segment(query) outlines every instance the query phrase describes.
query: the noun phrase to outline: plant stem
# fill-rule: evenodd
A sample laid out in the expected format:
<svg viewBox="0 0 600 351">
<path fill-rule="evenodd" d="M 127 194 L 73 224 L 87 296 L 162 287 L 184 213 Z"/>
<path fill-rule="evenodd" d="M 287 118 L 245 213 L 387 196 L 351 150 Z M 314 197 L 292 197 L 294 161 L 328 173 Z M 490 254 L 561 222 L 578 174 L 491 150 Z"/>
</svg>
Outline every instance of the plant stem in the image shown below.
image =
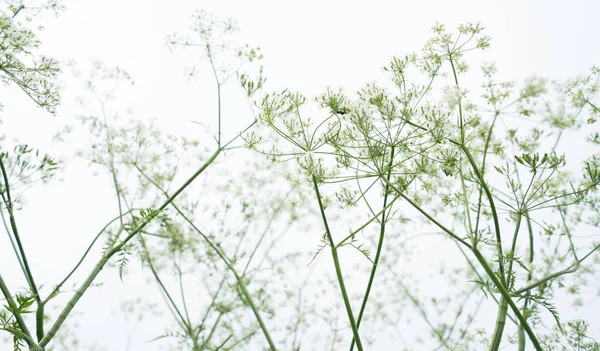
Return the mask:
<svg viewBox="0 0 600 351">
<path fill-rule="evenodd" d="M 6 198 L 5 204 L 9 215 L 9 220 L 13 235 L 18 247 L 20 258 L 17 257 L 20 262 L 22 260 L 24 271 L 23 271 L 32 293 L 34 294 L 37 305 L 36 316 L 36 335 L 39 342 L 42 339 L 44 334 L 44 319 L 43 321 L 44 313 L 44 305 L 40 296 L 32 273 L 28 263 L 24 248 L 21 241 L 16 222 L 10 190 L 10 186 L 7 173 L 1 156 L 0 159 L 0 168 L 5 186 Z"/>
<path fill-rule="evenodd" d="M 148 217 L 143 219 L 139 225 L 121 242 L 103 256 L 92 270 L 88 277 L 80 287 L 74 294 L 65 307 L 51 328 L 41 341 L 39 346 L 45 347 L 52 339 L 56 334 L 79 300 L 91 285 L 97 276 L 111 257 L 117 253 L 137 234 L 152 221 L 153 217 Z M 221 152 L 223 148 L 218 148 L 209 159 L 205 162 L 203 166 L 199 169 L 157 209 L 157 213 L 163 210 L 174 201 L 176 197 L 184 191 L 208 166 L 214 162 Z"/>
<path fill-rule="evenodd" d="M 379 240 L 376 253 L 372 267 L 369 279 L 357 320 L 357 329 L 359 329 L 360 325 L 370 293 L 381 254 L 385 234 L 386 222 L 386 212 L 384 210 L 381 215 Z M 394 156 L 394 146 L 391 146 L 390 160 L 386 177 L 388 182 L 390 181 L 391 174 Z M 388 183 L 385 183 L 383 207 L 385 209 L 386 208 L 390 190 Z M 353 337 L 350 348 L 350 351 L 354 350 L 355 340 Z"/>
<path fill-rule="evenodd" d="M 533 331 L 526 320 L 521 313 L 518 307 L 514 302 L 511 297 L 509 292 L 499 279 L 496 274 L 492 269 L 485 259 L 481 252 L 476 247 L 472 247 L 472 251 L 476 257 L 482 267 L 486 272 L 502 296 L 506 301 L 517 318 L 525 330 L 534 346 L 537 351 L 543 351 L 539 342 Z"/>
<path fill-rule="evenodd" d="M 503 297 L 501 297 L 499 306 L 498 311 L 496 325 L 493 336 L 491 345 L 490 350 L 495 351 L 499 349 L 506 321 L 508 305 L 506 299 Z M 509 255 L 510 260 L 508 264 L 507 273 L 508 276 L 507 281 L 507 287 L 513 286 L 514 282 L 514 278 L 511 282 L 510 276 L 513 266 L 517 240 L 520 227 L 522 219 L 522 215 L 519 211 L 516 216 L 515 233 L 514 232 L 511 248 Z"/>
<path fill-rule="evenodd" d="M 464 144 L 465 140 L 464 123 L 463 111 L 462 106 L 462 97 L 459 91 L 458 96 L 459 118 L 459 126 L 460 130 L 461 144 Z M 451 54 L 449 52 L 449 61 L 451 65 L 456 89 L 460 89 L 460 85 L 459 85 L 457 72 L 455 68 L 454 61 Z"/>
<path fill-rule="evenodd" d="M 4 227 L 12 247 L 14 254 L 18 261 L 20 267 L 23 272 L 25 271 L 24 265 L 22 260 L 18 252 L 18 249 L 16 244 L 13 238 L 12 239 L 11 231 L 8 226 L 6 216 L 5 218 L 4 211 L 0 210 L 0 216 L 2 219 L 3 225 Z M 7 202 L 1 193 L 0 196 L 2 196 L 2 201 Z"/>
<path fill-rule="evenodd" d="M 313 173 L 312 178 L 322 218 L 326 231 L 327 238 L 330 245 L 338 282 L 344 302 L 345 307 L 352 330 L 354 338 L 356 342 L 357 348 L 359 351 L 363 351 L 362 343 L 358 331 L 347 292 L 345 286 L 342 273 L 338 255 L 330 230 L 324 210 L 324 209 L 316 177 Z"/>
<path fill-rule="evenodd" d="M 7 210 L 9 214 L 9 220 L 11 227 L 19 252 L 21 258 L 25 269 L 24 273 L 28 283 L 31 290 L 35 295 L 37 302 L 41 301 L 38 290 L 32 275 L 25 253 L 20 237 L 17 227 L 13 209 L 13 204 L 10 191 L 10 186 L 7 173 L 1 156 L 0 158 L 0 167 L 2 174 L 3 180 L 5 185 L 6 199 L 6 204 Z"/>
<path fill-rule="evenodd" d="M 188 319 L 184 318 L 177 305 L 166 288 L 159 276 L 156 270 L 149 252 L 144 239 L 140 236 L 140 242 L 144 251 L 147 261 L 149 267 L 166 300 L 167 304 L 171 306 L 170 310 L 175 311 L 174 315 L 176 318 L 178 323 L 185 331 L 189 335 L 192 340 L 194 340 L 193 329 L 191 324 Z"/>
<path fill-rule="evenodd" d="M 8 287 L 3 279 L 0 273 L 0 290 L 4 296 L 8 304 L 11 308 L 13 310 L 13 314 L 19 325 L 21 329 L 21 331 L 26 337 L 25 339 L 30 346 L 34 343 L 30 333 L 24 320 L 21 315 L 17 310 L 18 307 L 12 296 Z"/>
<path fill-rule="evenodd" d="M 475 255 L 477 259 L 501 294 L 506 300 L 529 336 L 537 351 L 542 351 L 540 344 L 532 330 L 518 308 L 512 300 L 510 294 L 502 281 L 498 278 L 476 246 L 472 246 L 449 229 L 444 226 L 419 206 L 407 196 L 401 192 L 396 186 L 391 183 L 388 183 L 392 189 L 399 193 L 399 195 L 412 205 L 416 209 L 441 229 L 462 244 L 470 249 Z"/>
<path fill-rule="evenodd" d="M 529 269 L 527 280 L 529 283 L 532 279 L 532 266 L 534 258 L 534 247 L 533 232 L 531 220 L 527 211 L 525 214 L 529 237 Z M 525 338 L 523 326 L 519 324 L 518 333 L 518 343 L 519 351 L 525 351 Z M 524 318 L 528 318 L 529 311 L 528 310 L 528 304 L 529 306 L 531 292 L 527 290 L 524 302 L 522 311 Z"/>
<path fill-rule="evenodd" d="M 432 216 L 423 209 L 416 203 L 406 195 L 396 186 L 392 183 L 386 180 L 386 182 L 390 187 L 392 189 L 401 197 L 405 200 L 439 228 L 446 233 L 451 237 L 468 248 L 472 250 L 472 246 L 465 240 L 461 238 L 451 230 L 442 224 Z"/>
<path fill-rule="evenodd" d="M 498 308 L 496 324 L 491 343 L 490 347 L 490 351 L 497 351 L 500 347 L 504 329 L 506 322 L 507 313 L 508 307 L 508 303 L 505 297 L 501 295 Z"/>
<path fill-rule="evenodd" d="M 78 262 L 75 266 L 67 275 L 53 290 L 46 298 L 43 302 L 45 304 L 50 300 L 55 297 L 59 294 L 61 288 L 66 282 L 75 272 L 80 266 L 83 262 L 93 247 L 96 242 L 100 237 L 108 228 L 111 224 L 118 220 L 123 216 L 120 215 L 113 219 L 106 224 L 104 228 L 100 230 L 94 239 L 90 244 Z M 124 228 L 120 226 L 116 234 L 118 237 L 123 229 Z M 123 215 L 131 213 L 134 209 L 126 211 Z"/>
<path fill-rule="evenodd" d="M 480 170 L 475 160 L 470 152 L 464 144 L 451 140 L 452 143 L 460 147 L 463 152 L 466 156 L 485 193 L 489 203 L 493 218 L 496 236 L 496 246 L 498 258 L 498 264 L 501 284 L 507 285 L 503 263 L 504 257 L 502 247 L 502 240 L 499 222 L 499 218 L 493 197 L 487 183 L 483 177 L 483 173 Z"/>
<path fill-rule="evenodd" d="M 254 303 L 251 295 L 247 289 L 245 283 L 242 278 L 221 249 L 215 244 L 197 227 L 189 217 L 185 215 L 174 202 L 169 203 L 195 231 L 199 233 L 202 237 L 217 254 L 225 264 L 229 270 L 233 273 L 236 280 L 242 291 L 242 293 L 246 299 L 262 331 L 272 351 L 276 351 L 277 349 L 271 337 L 267 327 L 261 316 L 257 307 Z M 162 192 L 165 196 L 169 196 L 167 192 L 138 168 L 141 174 Z"/>
<path fill-rule="evenodd" d="M 218 132 L 217 143 L 219 148 L 221 148 L 221 124 L 222 120 L 221 115 L 221 82 L 219 79 L 214 61 L 213 60 L 212 51 L 210 45 L 206 45 L 207 54 L 214 76 L 217 86 L 217 104 L 218 112 L 217 110 L 218 118 Z"/>
</svg>

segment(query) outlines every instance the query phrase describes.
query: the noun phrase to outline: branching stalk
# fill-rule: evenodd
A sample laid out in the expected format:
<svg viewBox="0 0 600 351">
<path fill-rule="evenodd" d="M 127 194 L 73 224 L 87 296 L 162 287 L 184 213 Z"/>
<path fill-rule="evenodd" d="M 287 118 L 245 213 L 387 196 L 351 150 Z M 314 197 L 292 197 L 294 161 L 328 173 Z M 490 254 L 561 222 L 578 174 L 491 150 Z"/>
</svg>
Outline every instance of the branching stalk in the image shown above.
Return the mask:
<svg viewBox="0 0 600 351">
<path fill-rule="evenodd" d="M 321 198 L 316 177 L 313 173 L 312 177 L 313 183 L 318 201 L 320 211 L 326 232 L 326 235 L 330 245 L 338 282 L 343 299 L 345 307 L 358 351 L 363 351 L 363 348 L 354 316 L 344 282 L 337 250 L 331 234 Z"/>
</svg>

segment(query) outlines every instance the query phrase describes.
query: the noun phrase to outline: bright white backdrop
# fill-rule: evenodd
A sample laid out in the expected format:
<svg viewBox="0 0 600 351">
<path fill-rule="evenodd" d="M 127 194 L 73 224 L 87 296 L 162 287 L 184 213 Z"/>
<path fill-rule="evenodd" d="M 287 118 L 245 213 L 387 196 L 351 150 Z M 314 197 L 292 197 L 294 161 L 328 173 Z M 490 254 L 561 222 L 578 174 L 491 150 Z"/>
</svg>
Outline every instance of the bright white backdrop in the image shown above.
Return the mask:
<svg viewBox="0 0 600 351">
<path fill-rule="evenodd" d="M 136 89 L 119 103 L 136 111 L 136 116 L 156 117 L 158 126 L 175 132 L 187 130 L 191 119 L 214 123 L 214 95 L 198 83 L 187 83 L 183 74 L 184 65 L 194 61 L 169 53 L 164 44 L 166 34 L 186 30 L 194 9 L 204 9 L 220 17 L 230 17 L 238 21 L 242 40 L 262 48 L 269 90 L 289 88 L 313 97 L 328 86 L 344 87 L 346 91 L 354 91 L 368 81 L 384 78 L 381 68 L 393 56 L 419 50 L 430 34 L 430 27 L 438 21 L 452 28 L 464 21 L 482 21 L 492 39 L 492 48 L 483 58 L 497 63 L 502 78 L 519 81 L 533 74 L 553 79 L 563 79 L 582 73 L 594 64 L 600 64 L 600 48 L 598 44 L 600 2 L 592 0 L 506 1 L 328 1 L 324 0 L 286 1 L 177 1 L 89 0 L 85 1 L 65 1 L 66 11 L 57 18 L 47 17 L 42 20 L 46 28 L 41 37 L 43 52 L 61 59 L 69 58 L 84 64 L 94 57 L 129 71 L 136 83 Z M 39 187 L 28 194 L 28 204 L 19 216 L 35 275 L 52 285 L 66 273 L 94 235 L 89 228 L 100 228 L 115 212 L 112 192 L 105 181 L 90 179 L 84 164 L 74 163 L 63 176 L 66 181 L 48 188 Z M 144 281 L 141 277 L 130 276 L 123 285 L 115 273 L 109 270 L 99 277 L 105 284 L 104 288 L 91 290 L 75 311 L 88 311 L 77 320 L 80 325 L 80 337 L 88 343 L 96 341 L 108 350 L 122 350 L 127 332 L 121 317 L 108 307 L 110 300 L 133 298 L 129 288 Z M 48 145 L 51 137 L 75 111 L 75 84 L 67 74 L 63 79 L 66 87 L 62 108 L 55 118 L 32 106 L 25 96 L 14 90 L 2 89 L 2 101 L 6 106 L 0 132 L 37 147 Z M 16 272 L 5 238 L 0 239 L 0 267 L 13 287 L 23 283 L 10 272 Z M 161 331 L 146 325 L 146 330 L 137 331 L 131 350 L 160 350 L 159 344 L 144 343 Z M 74 244 L 56 253 L 52 266 L 37 259 L 43 248 L 68 237 Z M 226 112 L 236 118 L 250 119 L 247 106 L 226 106 Z M 58 224 L 55 209 L 63 207 L 68 210 Z M 75 208 L 67 205 L 77 201 L 87 205 Z M 207 72 L 200 79 L 211 79 Z"/>
</svg>

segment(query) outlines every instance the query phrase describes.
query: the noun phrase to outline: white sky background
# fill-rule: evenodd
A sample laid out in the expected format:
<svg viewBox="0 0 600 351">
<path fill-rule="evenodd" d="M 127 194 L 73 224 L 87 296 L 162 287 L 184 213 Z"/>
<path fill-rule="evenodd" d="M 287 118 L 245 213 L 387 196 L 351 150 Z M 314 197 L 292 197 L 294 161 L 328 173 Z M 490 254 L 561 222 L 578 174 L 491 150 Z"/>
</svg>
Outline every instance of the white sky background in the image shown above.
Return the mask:
<svg viewBox="0 0 600 351">
<path fill-rule="evenodd" d="M 519 81 L 533 74 L 553 79 L 562 79 L 586 72 L 590 66 L 600 64 L 600 48 L 598 44 L 600 1 L 479 1 L 297 1 L 156 1 L 90 0 L 86 1 L 65 1 L 67 10 L 57 18 L 48 17 L 43 21 L 46 29 L 41 37 L 44 52 L 61 59 L 70 58 L 85 64 L 93 57 L 118 66 L 131 73 L 136 87 L 122 107 L 132 107 L 137 116 L 156 117 L 158 125 L 172 131 L 190 133 L 190 120 L 200 120 L 215 126 L 214 92 L 202 89 L 198 83 L 186 83 L 184 72 L 185 64 L 194 62 L 196 56 L 189 52 L 185 55 L 172 55 L 164 45 L 166 34 L 184 32 L 191 22 L 190 16 L 195 9 L 204 9 L 220 17 L 230 17 L 239 22 L 241 40 L 262 48 L 268 91 L 289 88 L 310 97 L 322 92 L 326 86 L 341 87 L 352 93 L 366 82 L 386 79 L 381 69 L 391 57 L 419 50 L 431 34 L 430 27 L 438 21 L 451 29 L 466 21 L 481 21 L 492 38 L 492 49 L 477 57 L 496 62 L 502 78 Z M 24 239 L 38 280 L 53 284 L 69 269 L 93 236 L 116 211 L 111 191 L 79 165 L 64 175 L 66 182 L 46 187 L 38 187 L 29 194 L 26 209 L 19 214 L 23 234 L 36 233 Z M 109 350 L 123 350 L 125 331 L 121 330 L 122 321 L 110 313 L 117 310 L 111 303 L 112 299 L 130 298 L 138 277 L 129 277 L 123 285 L 118 281 L 117 272 L 110 271 L 99 277 L 113 288 L 92 289 L 75 311 L 94 311 L 78 319 L 82 339 L 98 341 Z M 59 115 L 55 119 L 36 108 L 22 108 L 33 104 L 15 89 L 1 101 L 6 107 L 2 115 L 1 133 L 39 147 L 45 146 L 64 120 L 70 120 L 75 110 L 73 84 L 65 74 L 67 88 Z M 19 280 L 10 272 L 17 272 L 4 236 L 0 242 L 0 266 L 11 286 L 19 286 Z M 145 340 L 161 331 L 150 331 L 135 339 L 132 350 L 159 350 L 159 344 L 144 344 Z M 246 105 L 225 106 L 225 113 L 248 122 L 251 117 Z M 56 237 L 74 239 L 72 251 L 57 247 Z M 50 265 L 42 257 L 43 249 L 55 246 L 57 251 Z M 213 81 L 207 68 L 198 78 Z M 243 123 L 231 122 L 232 132 Z M 83 206 L 71 206 L 79 201 Z M 64 207 L 67 212 L 55 211 Z"/>
</svg>

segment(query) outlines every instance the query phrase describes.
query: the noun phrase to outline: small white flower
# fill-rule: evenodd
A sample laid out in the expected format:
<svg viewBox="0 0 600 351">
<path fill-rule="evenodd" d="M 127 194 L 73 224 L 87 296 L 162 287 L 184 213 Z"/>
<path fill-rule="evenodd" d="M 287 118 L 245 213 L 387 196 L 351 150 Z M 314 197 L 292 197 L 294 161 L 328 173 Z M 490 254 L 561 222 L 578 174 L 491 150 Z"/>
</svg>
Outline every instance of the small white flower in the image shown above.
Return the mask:
<svg viewBox="0 0 600 351">
<path fill-rule="evenodd" d="M 4 12 L 0 12 L 0 30 L 5 30 L 12 27 L 13 25 L 13 23 L 11 17 L 6 15 Z"/>
<path fill-rule="evenodd" d="M 448 105 L 449 109 L 453 109 L 458 105 L 459 101 L 462 97 L 463 93 L 459 88 L 458 86 L 448 86 L 444 91 L 444 98 L 446 101 Z"/>
</svg>

